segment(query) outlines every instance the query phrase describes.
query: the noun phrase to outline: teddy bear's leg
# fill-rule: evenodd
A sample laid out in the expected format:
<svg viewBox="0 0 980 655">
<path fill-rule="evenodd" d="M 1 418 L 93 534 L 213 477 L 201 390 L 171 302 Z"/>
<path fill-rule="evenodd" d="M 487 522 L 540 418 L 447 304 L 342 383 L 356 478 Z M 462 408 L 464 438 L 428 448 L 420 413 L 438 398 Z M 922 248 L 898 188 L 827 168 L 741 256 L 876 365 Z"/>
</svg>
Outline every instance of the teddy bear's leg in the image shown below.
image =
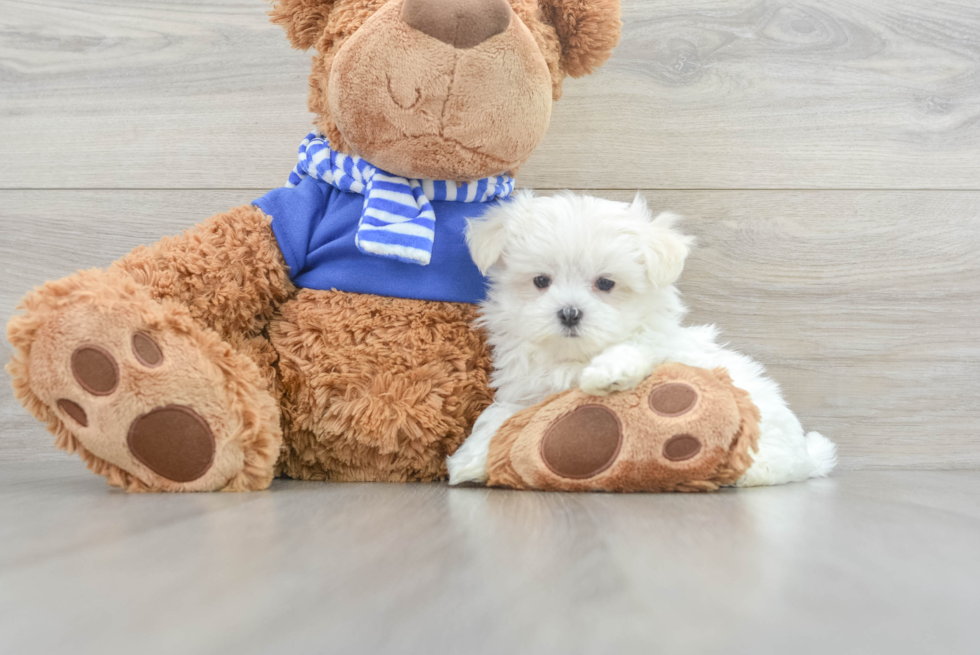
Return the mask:
<svg viewBox="0 0 980 655">
<path fill-rule="evenodd" d="M 343 481 L 429 481 L 446 477 L 445 459 L 465 439 L 477 417 L 493 400 L 488 385 L 490 358 L 484 335 L 470 325 L 477 312 L 474 305 L 401 299 L 348 293 L 304 290 L 284 305 L 270 328 L 270 337 L 280 357 L 279 368 L 284 390 L 284 423 L 289 434 L 280 465 L 289 477 Z"/>
<path fill-rule="evenodd" d="M 262 332 L 278 304 L 293 292 L 266 217 L 256 209 L 245 207 L 215 216 L 185 234 L 137 249 L 104 271 L 95 269 L 42 285 L 24 299 L 22 314 L 11 319 L 7 336 L 17 351 L 8 367 L 18 399 L 57 436 L 57 446 L 79 455 L 111 484 L 134 491 L 151 490 L 187 491 L 261 489 L 269 485 L 280 448 L 279 402 L 271 366 L 275 355 Z"/>
</svg>

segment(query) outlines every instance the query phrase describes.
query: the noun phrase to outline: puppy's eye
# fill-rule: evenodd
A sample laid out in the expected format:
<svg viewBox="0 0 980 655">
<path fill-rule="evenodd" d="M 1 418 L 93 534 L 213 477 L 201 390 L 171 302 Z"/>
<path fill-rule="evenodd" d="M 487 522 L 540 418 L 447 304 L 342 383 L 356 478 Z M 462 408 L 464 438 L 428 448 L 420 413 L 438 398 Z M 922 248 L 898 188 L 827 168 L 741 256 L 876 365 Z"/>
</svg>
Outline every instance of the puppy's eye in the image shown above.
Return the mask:
<svg viewBox="0 0 980 655">
<path fill-rule="evenodd" d="M 535 277 L 533 281 L 535 286 L 540 289 L 545 289 L 550 286 L 552 281 L 550 277 L 545 275 L 540 275 Z"/>
<path fill-rule="evenodd" d="M 601 291 L 606 292 L 611 291 L 615 285 L 614 281 L 607 278 L 601 277 L 596 280 L 596 288 Z"/>
</svg>

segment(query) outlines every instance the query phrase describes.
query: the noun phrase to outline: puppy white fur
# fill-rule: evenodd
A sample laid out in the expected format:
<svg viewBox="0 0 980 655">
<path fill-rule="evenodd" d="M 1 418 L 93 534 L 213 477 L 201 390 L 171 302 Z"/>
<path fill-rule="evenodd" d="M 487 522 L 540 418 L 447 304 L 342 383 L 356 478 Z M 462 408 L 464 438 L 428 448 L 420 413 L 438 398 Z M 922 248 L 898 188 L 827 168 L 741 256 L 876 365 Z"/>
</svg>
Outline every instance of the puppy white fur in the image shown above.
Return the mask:
<svg viewBox="0 0 980 655">
<path fill-rule="evenodd" d="M 761 412 L 760 437 L 753 465 L 738 482 L 738 486 L 772 485 L 827 475 L 836 465 L 836 446 L 817 432 L 804 433 L 801 424 L 787 406 L 776 383 L 764 375 L 763 365 L 717 344 L 715 326 L 682 326 L 685 309 L 674 286 L 693 240 L 674 229 L 678 216 L 666 212 L 654 218 L 639 194 L 631 204 L 567 193 L 545 198 L 522 192 L 469 223 L 467 239 L 474 262 L 489 277 L 490 289 L 480 320 L 494 349 L 494 370 L 491 382 L 496 391 L 495 401 L 478 419 L 470 436 L 448 461 L 450 484 L 487 481 L 486 464 L 490 440 L 507 418 L 555 393 L 578 385 L 588 394 L 601 395 L 634 387 L 663 362 L 672 361 L 705 368 L 725 367 L 738 387 L 748 391 Z"/>
</svg>

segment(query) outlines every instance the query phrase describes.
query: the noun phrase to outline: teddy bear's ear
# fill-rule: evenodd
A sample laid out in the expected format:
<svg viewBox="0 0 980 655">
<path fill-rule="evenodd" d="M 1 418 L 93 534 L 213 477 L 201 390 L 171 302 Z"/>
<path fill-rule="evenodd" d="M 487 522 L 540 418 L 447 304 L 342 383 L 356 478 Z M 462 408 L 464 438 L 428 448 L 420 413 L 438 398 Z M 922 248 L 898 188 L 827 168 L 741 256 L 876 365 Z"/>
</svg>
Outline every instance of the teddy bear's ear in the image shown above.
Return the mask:
<svg viewBox="0 0 980 655">
<path fill-rule="evenodd" d="M 540 0 L 540 7 L 546 19 L 556 30 L 562 49 L 560 64 L 564 72 L 573 77 L 580 77 L 593 72 L 608 59 L 619 40 L 621 28 L 621 13 L 620 0 Z"/>
<path fill-rule="evenodd" d="M 315 45 L 323 32 L 327 20 L 335 0 L 269 0 L 274 3 L 268 14 L 272 22 L 281 25 L 286 31 L 288 40 L 295 49 L 306 50 Z"/>
</svg>

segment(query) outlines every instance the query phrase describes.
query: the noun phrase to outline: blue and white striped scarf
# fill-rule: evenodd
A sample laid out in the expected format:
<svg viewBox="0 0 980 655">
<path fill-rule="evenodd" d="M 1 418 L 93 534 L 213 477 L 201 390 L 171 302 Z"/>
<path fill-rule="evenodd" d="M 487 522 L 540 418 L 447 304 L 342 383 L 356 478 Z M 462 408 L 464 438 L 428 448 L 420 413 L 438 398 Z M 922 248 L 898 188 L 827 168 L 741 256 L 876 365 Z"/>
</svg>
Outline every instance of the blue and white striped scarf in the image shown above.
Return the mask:
<svg viewBox="0 0 980 655">
<path fill-rule="evenodd" d="M 484 202 L 509 196 L 515 187 L 513 178 L 505 175 L 486 178 L 472 182 L 459 182 L 407 179 L 378 169 L 359 157 L 346 155 L 331 149 L 325 138 L 311 132 L 300 145 L 298 163 L 289 177 L 286 187 L 295 187 L 308 175 L 344 191 L 365 195 L 364 205 L 356 236 L 356 245 L 361 252 L 426 266 L 430 262 L 434 236 L 435 216 L 430 201 Z"/>
</svg>

